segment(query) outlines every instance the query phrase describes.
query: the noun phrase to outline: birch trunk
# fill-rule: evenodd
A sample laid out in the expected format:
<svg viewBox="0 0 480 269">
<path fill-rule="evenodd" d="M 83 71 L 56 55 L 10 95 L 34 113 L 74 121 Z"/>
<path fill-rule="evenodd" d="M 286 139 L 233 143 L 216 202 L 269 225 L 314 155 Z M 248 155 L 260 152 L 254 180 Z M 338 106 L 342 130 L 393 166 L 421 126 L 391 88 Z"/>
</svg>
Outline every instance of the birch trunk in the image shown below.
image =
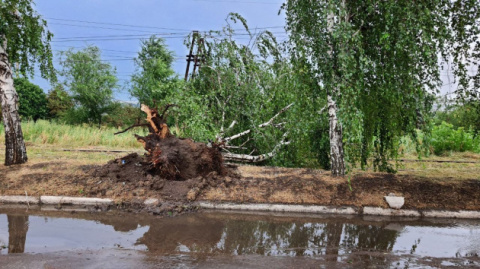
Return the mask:
<svg viewBox="0 0 480 269">
<path fill-rule="evenodd" d="M 331 163 L 331 172 L 333 176 L 344 176 L 345 174 L 344 154 L 342 138 L 343 136 L 342 128 L 339 122 L 336 114 L 337 110 L 337 107 L 335 102 L 329 94 L 327 97 L 328 106 L 329 122 L 330 153 Z"/>
<path fill-rule="evenodd" d="M 344 152 L 342 138 L 343 140 L 343 134 L 341 125 L 338 121 L 337 114 L 337 106 L 335 101 L 332 97 L 332 92 L 334 96 L 338 96 L 338 88 L 332 84 L 332 90 L 333 91 L 327 93 L 327 102 L 329 118 L 329 129 L 330 147 L 331 169 L 332 176 L 345 176 Z M 332 11 L 327 18 L 327 23 L 328 31 L 332 33 L 334 31 L 335 17 L 334 13 Z M 332 45 L 328 53 L 331 59 L 331 60 L 335 60 L 332 57 L 335 47 Z M 345 5 L 345 1 L 342 1 L 341 5 L 344 9 Z M 338 64 L 335 62 L 334 67 Z M 336 79 L 332 80 L 336 82 Z"/>
<path fill-rule="evenodd" d="M 8 60 L 8 56 L 6 51 L 7 47 L 7 40 L 3 37 L 0 36 L 0 40 L 4 40 L 0 45 L 0 97 L 5 135 L 5 144 L 6 148 L 5 153 L 5 165 L 8 165 L 25 163 L 27 159 L 26 149 L 23 137 L 18 110 L 18 95 L 15 90 L 13 82 L 12 72 L 10 64 Z"/>
</svg>

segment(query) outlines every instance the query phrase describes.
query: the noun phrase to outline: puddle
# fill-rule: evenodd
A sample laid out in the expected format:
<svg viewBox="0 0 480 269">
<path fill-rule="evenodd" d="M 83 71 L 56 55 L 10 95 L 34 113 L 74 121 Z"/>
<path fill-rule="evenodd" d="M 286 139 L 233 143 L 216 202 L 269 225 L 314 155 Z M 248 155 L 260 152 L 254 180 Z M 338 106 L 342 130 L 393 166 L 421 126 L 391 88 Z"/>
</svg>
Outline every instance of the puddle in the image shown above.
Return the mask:
<svg viewBox="0 0 480 269">
<path fill-rule="evenodd" d="M 52 257 L 66 251 L 78 253 L 95 253 L 98 262 L 102 261 L 102 255 L 112 255 L 111 251 L 140 257 L 142 266 L 156 264 L 193 267 L 269 267 L 310 266 L 330 268 L 337 267 L 409 268 L 424 268 L 480 266 L 480 221 L 454 220 L 425 220 L 371 217 L 287 215 L 281 214 L 255 214 L 216 212 L 206 212 L 161 218 L 143 214 L 131 214 L 123 212 L 92 213 L 86 212 L 63 212 L 0 208 L 0 259 L 11 265 L 17 262 L 14 253 L 34 254 L 32 259 Z M 59 259 L 51 258 L 53 262 Z"/>
</svg>

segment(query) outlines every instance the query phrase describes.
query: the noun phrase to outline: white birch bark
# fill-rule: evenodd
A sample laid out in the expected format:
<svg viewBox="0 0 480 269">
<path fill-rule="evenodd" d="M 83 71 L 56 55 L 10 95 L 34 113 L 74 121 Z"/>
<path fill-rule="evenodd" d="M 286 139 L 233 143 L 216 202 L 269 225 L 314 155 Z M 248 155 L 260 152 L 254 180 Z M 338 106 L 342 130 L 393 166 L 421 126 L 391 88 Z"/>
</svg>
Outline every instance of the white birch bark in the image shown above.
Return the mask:
<svg viewBox="0 0 480 269">
<path fill-rule="evenodd" d="M 12 72 L 7 53 L 7 41 L 4 36 L 0 36 L 0 41 L 4 40 L 0 44 L 0 97 L 5 135 L 5 144 L 6 148 L 5 153 L 5 165 L 19 164 L 24 163 L 27 161 L 26 147 L 23 139 L 23 135 L 21 127 L 20 118 L 18 111 L 18 95 L 15 90 L 13 81 Z"/>
<path fill-rule="evenodd" d="M 334 85 L 330 85 L 331 91 L 327 93 L 327 103 L 329 119 L 329 128 L 330 148 L 331 170 L 332 176 L 344 176 L 345 174 L 344 152 L 343 145 L 343 133 L 341 125 L 338 120 L 337 115 L 337 106 L 335 101 L 332 97 L 332 95 L 338 95 L 338 88 Z M 328 15 L 327 20 L 327 26 L 329 31 L 332 33 L 335 22 L 335 17 L 333 12 Z M 334 48 L 332 46 L 330 52 L 329 50 L 329 55 L 332 56 Z M 341 5 L 345 6 L 344 0 Z M 332 80 L 336 82 L 336 79 Z"/>
<path fill-rule="evenodd" d="M 224 160 L 248 163 L 256 163 L 264 161 L 268 159 L 270 159 L 276 155 L 282 146 L 290 144 L 290 141 L 285 141 L 286 137 L 287 137 L 287 133 L 286 132 L 283 136 L 282 140 L 277 144 L 271 152 L 259 155 L 241 154 L 237 154 L 228 152 L 226 153 L 222 153 Z"/>
<path fill-rule="evenodd" d="M 331 168 L 331 172 L 333 176 L 341 176 L 345 175 L 344 151 L 343 148 L 343 140 L 342 142 L 343 134 L 341 125 L 339 122 L 336 114 L 337 110 L 337 107 L 335 102 L 329 94 L 327 100 L 329 120 L 329 128 L 330 148 Z"/>
</svg>

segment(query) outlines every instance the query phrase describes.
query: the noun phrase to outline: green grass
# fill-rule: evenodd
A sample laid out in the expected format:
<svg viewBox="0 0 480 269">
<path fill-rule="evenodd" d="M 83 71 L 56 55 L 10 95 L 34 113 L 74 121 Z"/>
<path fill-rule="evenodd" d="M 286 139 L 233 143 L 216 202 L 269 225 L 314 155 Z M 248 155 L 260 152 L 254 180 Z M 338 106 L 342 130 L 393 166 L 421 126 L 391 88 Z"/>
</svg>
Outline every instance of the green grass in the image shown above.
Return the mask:
<svg viewBox="0 0 480 269">
<path fill-rule="evenodd" d="M 121 129 L 106 127 L 99 128 L 86 125 L 79 125 L 75 126 L 46 121 L 44 120 L 38 120 L 37 122 L 29 121 L 21 123 L 25 141 L 31 143 L 38 145 L 54 145 L 58 147 L 70 148 L 89 147 L 102 147 L 114 149 L 137 149 L 141 148 L 141 144 L 137 142 L 133 136 L 133 132 L 128 132 L 117 135 L 113 134 Z M 0 125 L 0 144 L 4 144 L 4 133 L 3 124 Z M 145 135 L 144 130 L 138 129 L 134 131 L 140 135 Z"/>
</svg>

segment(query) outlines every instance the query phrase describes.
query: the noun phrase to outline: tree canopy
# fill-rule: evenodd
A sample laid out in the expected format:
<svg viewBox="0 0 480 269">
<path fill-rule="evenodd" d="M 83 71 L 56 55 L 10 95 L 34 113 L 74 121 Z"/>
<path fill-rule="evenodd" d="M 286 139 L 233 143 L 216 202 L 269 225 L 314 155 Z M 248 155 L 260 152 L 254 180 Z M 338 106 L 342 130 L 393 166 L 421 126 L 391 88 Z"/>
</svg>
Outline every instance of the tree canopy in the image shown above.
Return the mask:
<svg viewBox="0 0 480 269">
<path fill-rule="evenodd" d="M 24 76 L 33 75 L 34 70 L 37 62 L 43 77 L 55 80 L 55 71 L 52 62 L 52 54 L 49 42 L 51 41 L 52 35 L 47 29 L 46 21 L 42 19 L 33 8 L 33 4 L 32 0 L 0 0 L 0 98 L 5 135 L 5 165 L 18 164 L 24 163 L 28 160 L 18 111 L 18 95 L 14 89 L 13 75 L 14 71 Z M 12 65 L 16 66 L 12 69 Z"/>
<path fill-rule="evenodd" d="M 46 78 L 55 79 L 55 71 L 52 60 L 52 53 L 50 44 L 53 34 L 47 30 L 47 22 L 35 11 L 33 1 L 31 0 L 0 0 L 0 43 L 7 42 L 6 50 L 10 62 L 14 64 L 14 69 L 25 76 L 32 75 L 36 64 L 38 64 L 42 76 Z"/>
<path fill-rule="evenodd" d="M 47 105 L 49 113 L 49 117 L 54 118 L 58 118 L 62 116 L 67 110 L 73 108 L 73 101 L 71 97 L 68 93 L 64 88 L 62 84 L 56 84 L 53 89 L 48 92 L 47 101 Z"/>
<path fill-rule="evenodd" d="M 152 36 L 147 40 L 142 41 L 142 47 L 135 60 L 135 64 L 137 69 L 134 75 L 132 75 L 130 92 L 132 96 L 137 98 L 140 103 L 154 106 L 154 102 L 162 102 L 172 93 L 182 87 L 182 82 L 175 73 L 172 68 L 172 64 L 174 59 L 173 51 L 169 51 L 165 43 L 164 39 Z"/>
<path fill-rule="evenodd" d="M 479 13 L 478 2 L 474 0 L 451 1 L 445 0 L 435 0 L 418 2 L 386 1 L 323 1 L 289 0 L 283 7 L 287 16 L 287 29 L 290 35 L 290 51 L 293 58 L 304 62 L 312 77 L 318 81 L 318 90 L 333 96 L 338 105 L 339 120 L 344 129 L 347 158 L 352 164 L 361 159 L 362 165 L 366 165 L 370 156 L 374 156 L 373 166 L 384 171 L 391 171 L 392 167 L 388 165 L 388 160 L 396 155 L 396 147 L 399 137 L 407 133 L 415 134 L 415 128 L 428 129 L 428 112 L 432 102 L 432 94 L 436 92 L 441 84 L 440 71 L 442 61 L 453 61 L 455 73 L 467 93 L 478 78 L 468 76 L 465 67 L 467 61 L 479 58 L 471 51 L 471 45 L 476 44 L 478 50 Z"/>
<path fill-rule="evenodd" d="M 23 118 L 28 119 L 32 119 L 36 121 L 38 119 L 43 119 L 48 116 L 47 105 L 47 96 L 39 86 L 32 83 L 24 78 L 15 78 L 14 83 L 16 90 L 19 96 L 19 113 Z"/>
<path fill-rule="evenodd" d="M 102 122 L 102 114 L 112 111 L 113 93 L 114 89 L 117 88 L 117 83 L 116 70 L 108 63 L 102 61 L 100 51 L 97 47 L 91 46 L 79 51 L 74 51 L 71 49 L 63 53 L 61 62 L 62 68 L 61 75 L 65 78 L 63 83 L 70 93 L 77 106 L 83 113 L 79 114 L 85 116 L 87 121 L 92 122 L 96 122 L 100 126 Z"/>
</svg>

